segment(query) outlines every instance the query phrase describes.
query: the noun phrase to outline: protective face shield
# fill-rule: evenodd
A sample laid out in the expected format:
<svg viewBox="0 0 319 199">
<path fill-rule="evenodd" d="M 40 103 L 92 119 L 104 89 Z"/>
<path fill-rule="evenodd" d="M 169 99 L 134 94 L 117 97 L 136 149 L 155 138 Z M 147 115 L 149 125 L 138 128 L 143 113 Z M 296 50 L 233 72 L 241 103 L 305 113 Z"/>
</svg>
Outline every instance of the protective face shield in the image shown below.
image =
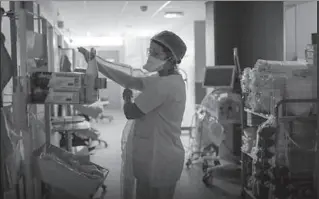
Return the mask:
<svg viewBox="0 0 319 199">
<path fill-rule="evenodd" d="M 147 70 L 149 72 L 156 72 L 162 70 L 164 66 L 169 60 L 170 59 L 163 60 L 156 58 L 153 56 L 149 56 L 147 61 L 145 65 L 144 64 L 143 69 Z"/>
</svg>

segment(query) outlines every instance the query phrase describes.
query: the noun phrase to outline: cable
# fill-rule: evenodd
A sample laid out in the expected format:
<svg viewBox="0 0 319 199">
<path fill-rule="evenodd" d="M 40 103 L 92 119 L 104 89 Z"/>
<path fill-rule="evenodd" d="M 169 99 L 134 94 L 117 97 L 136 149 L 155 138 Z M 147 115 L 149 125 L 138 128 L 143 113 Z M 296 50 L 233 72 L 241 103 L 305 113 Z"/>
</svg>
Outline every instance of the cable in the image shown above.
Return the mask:
<svg viewBox="0 0 319 199">
<path fill-rule="evenodd" d="M 186 85 L 186 89 L 188 89 L 188 77 L 186 71 L 180 68 L 177 69 L 182 72 L 184 74 L 185 78 L 184 78 L 182 74 L 181 74 Z"/>
</svg>

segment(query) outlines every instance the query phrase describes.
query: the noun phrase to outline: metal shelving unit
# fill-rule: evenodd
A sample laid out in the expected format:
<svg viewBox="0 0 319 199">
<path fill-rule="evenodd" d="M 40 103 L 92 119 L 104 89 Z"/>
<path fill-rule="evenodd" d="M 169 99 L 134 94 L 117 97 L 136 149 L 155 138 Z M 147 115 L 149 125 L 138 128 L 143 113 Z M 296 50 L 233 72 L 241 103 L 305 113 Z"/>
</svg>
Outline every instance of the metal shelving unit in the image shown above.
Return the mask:
<svg viewBox="0 0 319 199">
<path fill-rule="evenodd" d="M 297 182 L 303 182 L 307 183 L 307 180 L 311 179 L 311 185 L 313 188 L 314 195 L 313 199 L 319 198 L 319 98 L 309 99 L 284 99 L 278 102 L 274 108 L 273 113 L 275 114 L 258 113 L 246 107 L 245 108 L 246 94 L 242 94 L 242 134 L 247 127 L 258 126 L 272 117 L 275 118 L 275 149 L 277 146 L 276 140 L 278 139 L 278 135 L 283 135 L 289 137 L 291 133 L 290 131 L 283 133 L 283 125 L 291 126 L 292 123 L 297 122 L 304 124 L 312 124 L 317 129 L 312 132 L 315 141 L 314 148 L 310 150 L 296 147 L 290 150 L 296 151 L 307 156 L 312 155 L 314 156 L 313 169 L 307 173 L 307 177 L 301 179 L 296 178 L 303 175 L 305 173 L 294 173 L 290 175 L 290 180 Z M 251 153 L 242 151 L 241 158 L 242 156 L 242 198 L 247 199 L 286 199 L 289 197 L 276 197 L 273 193 L 274 187 L 259 197 L 253 194 L 253 191 L 247 188 L 247 176 L 252 175 L 252 167 L 257 158 L 256 156 Z M 311 115 L 290 115 L 286 114 L 286 108 L 288 104 L 300 104 L 298 103 L 310 104 L 316 107 Z M 314 47 L 313 50 L 313 63 L 313 67 L 315 73 L 318 74 L 317 57 L 318 54 L 315 37 L 318 41 L 318 34 L 313 34 L 312 37 Z M 285 166 L 289 165 L 278 165 L 278 162 L 276 161 L 272 161 L 271 167 Z M 315 86 L 316 90 L 313 91 L 316 97 L 319 91 L 319 87 Z M 292 142 L 291 137 L 290 137 L 288 142 Z M 318 79 L 314 78 L 317 82 L 318 86 Z M 276 151 L 275 153 L 275 160 L 276 160 Z M 238 66 L 240 64 L 235 62 Z M 304 198 L 297 198 L 300 199 L 306 199 Z M 294 199 L 298 197 L 293 197 Z"/>
<path fill-rule="evenodd" d="M 22 132 L 22 140 L 24 148 L 23 153 L 24 159 L 22 165 L 24 183 L 23 184 L 24 195 L 21 199 L 46 198 L 51 190 L 51 185 L 43 181 L 43 174 L 50 177 L 49 181 L 54 181 L 58 186 L 62 178 L 56 179 L 56 173 L 52 175 L 51 170 L 41 173 L 41 169 L 35 169 L 37 166 L 45 164 L 44 168 L 48 168 L 50 165 L 34 154 L 41 149 L 41 153 L 51 154 L 52 147 L 51 142 L 52 129 L 51 120 L 51 115 L 52 104 L 43 103 L 41 104 L 34 104 L 30 103 L 30 74 L 36 71 L 47 72 L 55 72 L 53 68 L 54 64 L 53 58 L 54 54 L 51 43 L 53 35 L 49 34 L 54 28 L 47 20 L 40 15 L 40 8 L 37 4 L 37 10 L 34 2 L 28 2 L 19 1 L 15 2 L 10 2 L 10 10 L 5 14 L 10 17 L 12 61 L 15 67 L 13 75 L 13 94 L 12 98 L 13 108 L 13 115 L 16 131 Z M 105 190 L 100 197 L 104 197 L 106 186 L 98 181 L 103 182 L 108 175 L 108 170 L 100 167 L 92 163 L 98 170 L 103 171 L 104 177 L 90 184 L 85 187 L 93 186 L 101 187 Z M 87 178 L 76 171 L 72 173 L 62 165 L 57 164 L 61 169 L 61 173 L 57 175 L 62 175 L 66 174 L 73 175 L 74 179 Z M 38 115 L 43 116 L 44 129 L 40 133 L 34 121 L 38 121 Z M 63 157 L 68 154 L 63 149 L 55 148 L 52 153 L 60 153 Z M 39 142 L 36 142 L 36 137 L 44 134 L 45 138 Z M 85 159 L 85 164 L 91 163 Z M 33 60 L 36 64 L 29 64 Z M 84 194 L 85 186 L 81 190 Z M 82 159 L 79 159 L 79 163 L 81 164 Z M 34 41 L 32 46 L 30 40 Z M 80 182 L 75 180 L 74 184 Z M 77 158 L 71 154 L 72 158 Z M 37 30 L 34 29 L 37 24 Z M 63 171 L 69 171 L 63 174 Z M 40 68 L 34 66 L 40 66 Z"/>
<path fill-rule="evenodd" d="M 288 116 L 282 113 L 285 113 L 284 109 L 286 105 L 290 103 L 304 103 L 319 104 L 319 99 L 284 99 L 277 103 L 274 113 L 275 112 L 274 116 L 276 119 L 276 141 L 281 133 L 282 135 L 282 130 L 281 125 L 291 123 L 295 121 L 302 122 L 306 122 L 317 123 L 317 115 L 301 116 Z M 263 195 L 259 196 L 255 196 L 252 191 L 247 188 L 247 176 L 250 176 L 252 173 L 252 167 L 257 158 L 253 154 L 242 151 L 242 197 L 246 199 L 246 198 L 253 199 L 261 199 L 266 198 L 264 199 L 272 198 L 272 190 L 268 191 L 269 196 Z M 258 126 L 262 123 L 270 118 L 272 116 L 269 114 L 257 113 L 247 108 L 242 107 L 244 111 L 243 114 L 243 118 L 247 118 L 247 114 L 250 115 L 248 118 L 254 117 L 253 125 L 247 125 L 247 120 L 243 119 L 243 131 L 247 127 Z M 294 178 L 293 176 L 298 176 L 299 173 L 295 173 L 291 176 L 292 178 L 292 183 L 298 182 L 305 181 L 306 184 L 310 178 L 312 180 L 313 188 L 314 192 L 316 189 L 316 178 L 317 172 L 316 170 L 317 166 L 314 166 L 313 173 L 313 178 L 309 172 L 307 178 L 302 180 Z M 308 153 L 315 156 L 318 155 L 318 150 L 314 149 L 313 148 L 313 152 Z M 270 166 L 275 167 L 280 166 L 275 162 Z M 302 149 L 293 149 L 301 152 L 306 150 Z M 316 145 L 318 147 L 318 141 Z M 287 199 L 282 197 L 281 199 Z M 304 173 L 300 173 L 301 175 Z"/>
</svg>

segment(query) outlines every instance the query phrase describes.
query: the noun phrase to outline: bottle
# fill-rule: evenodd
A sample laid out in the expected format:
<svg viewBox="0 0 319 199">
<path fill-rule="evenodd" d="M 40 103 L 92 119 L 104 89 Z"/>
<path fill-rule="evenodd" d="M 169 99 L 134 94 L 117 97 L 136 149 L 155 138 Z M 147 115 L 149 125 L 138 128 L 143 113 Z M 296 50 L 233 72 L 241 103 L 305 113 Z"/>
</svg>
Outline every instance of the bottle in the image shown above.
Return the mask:
<svg viewBox="0 0 319 199">
<path fill-rule="evenodd" d="M 85 76 L 86 80 L 85 97 L 85 103 L 91 104 L 92 103 L 96 102 L 98 99 L 98 91 L 95 84 L 96 80 L 98 77 L 98 67 L 97 62 L 95 58 L 96 54 L 96 50 L 93 48 L 92 47 L 90 54 L 90 58 L 88 62 L 88 65 Z"/>
</svg>

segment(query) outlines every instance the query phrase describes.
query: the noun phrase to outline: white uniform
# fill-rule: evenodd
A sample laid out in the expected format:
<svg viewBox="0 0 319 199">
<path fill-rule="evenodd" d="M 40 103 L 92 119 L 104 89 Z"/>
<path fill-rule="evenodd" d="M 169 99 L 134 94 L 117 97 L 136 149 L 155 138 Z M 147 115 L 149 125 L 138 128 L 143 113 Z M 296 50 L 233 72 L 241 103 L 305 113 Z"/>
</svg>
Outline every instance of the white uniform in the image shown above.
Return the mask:
<svg viewBox="0 0 319 199">
<path fill-rule="evenodd" d="M 145 115 L 143 118 L 136 120 L 133 141 L 133 167 L 134 175 L 138 181 L 137 186 L 137 192 L 144 186 L 144 197 L 157 198 L 164 198 L 169 199 L 170 195 L 174 195 L 174 188 L 181 175 L 183 169 L 185 152 L 180 138 L 182 121 L 185 109 L 186 98 L 185 83 L 180 75 L 171 75 L 163 77 L 155 76 L 148 77 L 143 80 L 144 88 L 141 94 L 135 99 L 135 103 Z M 166 190 L 171 193 L 167 195 L 154 192 L 162 192 L 158 189 Z M 154 193 L 148 196 L 145 195 L 146 191 Z M 142 198 L 137 193 L 137 199 Z M 163 196 L 154 196 L 154 194 L 159 195 Z M 145 190 L 147 186 L 149 190 Z"/>
</svg>

